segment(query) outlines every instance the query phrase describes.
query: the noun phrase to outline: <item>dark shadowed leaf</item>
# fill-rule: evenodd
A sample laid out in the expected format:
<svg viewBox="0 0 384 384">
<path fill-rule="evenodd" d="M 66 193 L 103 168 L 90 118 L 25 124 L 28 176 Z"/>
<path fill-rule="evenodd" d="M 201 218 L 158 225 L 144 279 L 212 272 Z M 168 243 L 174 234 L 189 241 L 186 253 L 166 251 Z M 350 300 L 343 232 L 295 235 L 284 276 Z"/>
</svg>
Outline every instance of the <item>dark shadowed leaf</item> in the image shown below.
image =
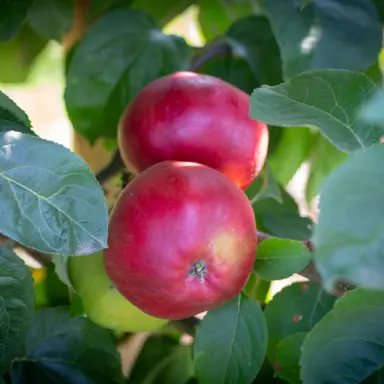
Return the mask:
<svg viewBox="0 0 384 384">
<path fill-rule="evenodd" d="M 293 198 L 283 189 L 281 190 L 282 200 L 282 204 L 271 198 L 267 198 L 262 200 L 256 201 L 253 205 L 255 215 L 258 229 L 265 231 L 275 236 L 293 240 L 307 240 L 311 238 L 312 225 L 312 221 L 308 218 L 300 216 L 297 204 Z"/>
<path fill-rule="evenodd" d="M 74 21 L 74 0 L 34 0 L 32 5 L 29 10 L 27 19 L 30 24 L 40 35 L 50 39 L 60 41 L 70 29 Z"/>
<path fill-rule="evenodd" d="M 45 47 L 48 41 L 33 30 L 28 24 L 24 24 L 18 34 L 8 41 L 0 43 L 0 59 L 1 65 L 0 78 L 0 82 L 5 84 L 22 83 L 27 81 L 35 60 Z"/>
<path fill-rule="evenodd" d="M 382 330 L 382 325 L 384 321 L 384 296 L 382 292 L 366 290 L 360 288 L 349 292 L 336 302 L 334 309 L 321 319 L 309 334 L 302 346 L 302 355 L 300 361 L 301 369 L 301 377 L 303 381 L 315 384 L 331 383 L 350 384 L 358 384 L 384 365 L 384 334 Z"/>
<path fill-rule="evenodd" d="M 279 84 L 282 80 L 282 76 L 280 55 L 278 47 L 268 21 L 264 16 L 250 16 L 233 23 L 226 33 L 234 55 L 241 57 L 247 62 L 257 80 L 262 84 L 274 85 Z"/>
<path fill-rule="evenodd" d="M 68 260 L 70 256 L 54 255 L 52 259 L 53 263 L 55 267 L 55 271 L 59 279 L 65 284 L 72 290 L 74 291 L 71 281 L 69 277 L 68 264 Z"/>
<path fill-rule="evenodd" d="M 376 61 L 381 45 L 382 38 L 381 33 L 381 28 L 375 8 L 370 1 L 362 0 L 314 0 L 303 8 L 300 0 L 263 0 L 264 8 L 272 26 L 282 54 L 284 72 L 286 78 L 307 70 L 328 68 L 347 69 L 355 71 L 363 71 Z"/>
<path fill-rule="evenodd" d="M 153 335 L 147 339 L 133 367 L 128 379 L 127 383 L 132 384 L 184 384 L 193 376 L 192 349 L 190 345 L 182 345 L 174 338 L 168 336 L 158 335 Z"/>
<path fill-rule="evenodd" d="M 23 261 L 10 249 L 0 245 L 0 347 L 0 376 L 4 373 L 13 358 L 21 354 L 24 340 L 32 320 L 34 304 L 34 289 L 32 276 L 30 271 Z"/>
<path fill-rule="evenodd" d="M 280 239 L 267 239 L 260 243 L 257 249 L 257 255 L 254 270 L 262 279 L 270 281 L 284 279 L 289 277 L 305 268 L 311 260 L 311 253 L 307 247 L 301 242 L 292 240 Z"/>
<path fill-rule="evenodd" d="M 311 282 L 304 282 L 300 283 L 295 283 L 285 288 L 274 296 L 272 300 L 266 306 L 265 313 L 268 329 L 269 337 L 267 357 L 273 363 L 275 360 L 277 344 L 286 337 L 299 332 L 309 332 L 315 324 L 333 307 L 336 297 L 325 292 L 318 283 Z"/>
<path fill-rule="evenodd" d="M 91 21 L 99 17 L 107 11 L 116 7 L 123 6 L 127 6 L 131 4 L 135 0 L 92 0 L 87 10 L 87 19 Z"/>
<path fill-rule="evenodd" d="M 0 221 L 0 232 L 21 244 L 43 252 L 62 255 L 76 255 L 87 254 L 107 247 L 107 239 L 108 214 L 104 195 L 94 176 L 84 161 L 71 151 L 58 144 L 29 135 L 11 131 L 0 135 L 0 217 L 7 218 Z"/>
<path fill-rule="evenodd" d="M 134 9 L 143 11 L 151 14 L 154 19 L 160 27 L 163 27 L 170 22 L 176 17 L 183 12 L 190 6 L 197 2 L 194 0 L 164 0 L 160 1 L 146 0 L 133 0 L 131 7 Z"/>
<path fill-rule="evenodd" d="M 335 146 L 340 150 L 347 152 L 366 147 L 378 142 L 380 137 L 384 134 L 384 127 L 368 123 L 359 116 L 361 106 L 365 103 L 378 88 L 374 82 L 364 74 L 343 70 L 316 70 L 303 73 L 282 84 L 272 87 L 267 86 L 256 89 L 251 96 L 251 105 L 250 116 L 255 119 L 270 124 L 291 127 L 303 126 L 317 128 Z"/>
<path fill-rule="evenodd" d="M 17 34 L 21 27 L 26 17 L 29 8 L 33 2 L 33 0 L 20 0 L 16 1 L 8 0 L 0 0 L 0 41 L 5 41 L 10 39 Z"/>
<path fill-rule="evenodd" d="M 285 338 L 280 341 L 277 345 L 276 350 L 276 354 L 275 367 L 276 371 L 275 375 L 286 381 L 291 384 L 301 384 L 300 375 L 300 365 L 301 347 L 307 335 L 306 331 L 300 333 L 296 333 Z"/>
<path fill-rule="evenodd" d="M 116 137 L 118 122 L 123 111 L 130 101 L 145 85 L 159 77 L 187 67 L 189 62 L 189 49 L 182 37 L 171 35 L 165 35 L 156 25 L 151 15 L 124 7 L 109 12 L 99 19 L 88 31 L 76 49 L 68 70 L 65 94 L 65 101 L 69 116 L 76 130 L 91 142 L 100 137 Z"/>
<path fill-rule="evenodd" d="M 261 85 L 254 75 L 248 64 L 243 58 L 224 53 L 214 57 L 197 68 L 196 72 L 206 74 L 217 77 L 233 85 L 247 93 L 252 94 L 253 90 Z"/>
<path fill-rule="evenodd" d="M 267 346 L 267 330 L 264 315 L 258 302 L 244 295 L 240 295 L 208 313 L 199 326 L 197 330 L 194 347 L 195 373 L 200 384 L 209 384 L 213 383 L 222 384 L 250 384 L 256 376 L 260 369 L 264 360 Z"/>
<path fill-rule="evenodd" d="M 6 95 L 0 91 L 0 134 L 4 132 L 13 130 L 14 131 L 25 133 L 34 134 L 31 128 L 31 123 L 28 117 L 24 111 L 20 108 Z"/>
<path fill-rule="evenodd" d="M 31 329 L 28 334 L 25 345 L 25 356 L 15 359 L 11 368 L 12 383 L 19 384 L 29 382 L 33 383 L 62 384 L 76 384 L 80 383 L 89 384 L 123 383 L 120 358 L 116 348 L 114 339 L 109 331 L 94 324 L 85 318 L 79 318 L 71 319 L 67 310 L 62 307 L 43 309 L 36 312 Z"/>
<path fill-rule="evenodd" d="M 339 165 L 348 158 L 348 154 L 344 152 L 340 151 L 321 135 L 317 134 L 312 145 L 309 158 L 310 166 L 310 171 L 306 189 L 306 197 L 309 205 L 318 194 L 322 184 L 326 177 Z"/>
<path fill-rule="evenodd" d="M 336 279 L 345 280 L 364 287 L 384 289 L 384 267 L 383 248 L 384 234 L 382 222 L 382 213 L 384 209 L 383 195 L 384 191 L 384 146 L 379 144 L 369 148 L 356 152 L 330 175 L 323 184 L 320 195 L 320 212 L 318 223 L 315 228 L 313 239 L 316 251 L 314 255 L 317 267 L 323 279 L 326 288 L 330 290 Z"/>
</svg>

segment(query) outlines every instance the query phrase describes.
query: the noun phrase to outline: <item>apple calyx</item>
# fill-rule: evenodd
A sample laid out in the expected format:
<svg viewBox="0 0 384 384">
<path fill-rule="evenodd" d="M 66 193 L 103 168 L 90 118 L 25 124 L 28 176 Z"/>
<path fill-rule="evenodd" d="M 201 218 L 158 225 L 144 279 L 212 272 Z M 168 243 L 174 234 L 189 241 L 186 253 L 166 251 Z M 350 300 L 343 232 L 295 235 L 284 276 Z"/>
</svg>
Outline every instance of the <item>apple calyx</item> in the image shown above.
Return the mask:
<svg viewBox="0 0 384 384">
<path fill-rule="evenodd" d="M 189 273 L 188 273 L 190 277 L 198 277 L 202 280 L 205 280 L 205 277 L 207 273 L 207 269 L 206 262 L 203 260 L 198 260 L 193 263 L 191 269 L 190 267 Z"/>
</svg>

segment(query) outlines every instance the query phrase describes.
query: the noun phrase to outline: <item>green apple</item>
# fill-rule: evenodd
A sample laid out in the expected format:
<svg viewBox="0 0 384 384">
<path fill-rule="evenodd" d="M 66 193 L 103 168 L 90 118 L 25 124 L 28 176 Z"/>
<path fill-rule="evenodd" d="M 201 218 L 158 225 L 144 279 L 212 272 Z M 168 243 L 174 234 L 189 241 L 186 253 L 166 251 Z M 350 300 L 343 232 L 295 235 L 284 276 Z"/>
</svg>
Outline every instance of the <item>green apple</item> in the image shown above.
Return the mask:
<svg viewBox="0 0 384 384">
<path fill-rule="evenodd" d="M 161 319 L 147 315 L 122 296 L 113 285 L 106 273 L 103 261 L 103 252 L 98 252 L 90 255 L 74 257 L 69 258 L 68 265 L 69 274 L 73 287 L 77 293 L 82 299 L 85 311 L 90 320 L 99 325 L 113 330 L 119 332 L 148 332 L 158 329 L 167 323 L 167 320 Z"/>
</svg>

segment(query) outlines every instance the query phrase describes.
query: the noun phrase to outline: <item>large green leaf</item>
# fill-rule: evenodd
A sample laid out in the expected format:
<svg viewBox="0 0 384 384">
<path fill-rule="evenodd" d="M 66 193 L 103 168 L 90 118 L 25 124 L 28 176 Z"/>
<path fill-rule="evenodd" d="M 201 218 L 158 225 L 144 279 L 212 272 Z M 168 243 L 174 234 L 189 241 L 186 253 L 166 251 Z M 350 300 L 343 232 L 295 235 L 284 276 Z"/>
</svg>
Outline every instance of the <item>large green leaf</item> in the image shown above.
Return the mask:
<svg viewBox="0 0 384 384">
<path fill-rule="evenodd" d="M 100 187 L 86 163 L 75 154 L 62 146 L 30 135 L 12 131 L 0 135 L 0 215 L 2 219 L 0 223 L 0 232 L 18 242 L 24 245 L 46 253 L 66 255 L 76 255 L 87 254 L 105 248 L 107 244 L 108 213 L 104 196 Z"/>
<path fill-rule="evenodd" d="M 1 64 L 0 79 L 0 83 L 21 83 L 27 81 L 29 75 L 31 71 L 34 62 L 37 57 L 46 46 L 47 40 L 35 32 L 28 24 L 24 24 L 18 34 L 8 41 L 0 43 L 0 60 Z"/>
<path fill-rule="evenodd" d="M 121 369 L 120 357 L 116 349 L 115 342 L 110 331 L 96 325 L 85 318 L 78 317 L 71 320 L 67 310 L 59 307 L 43 309 L 35 313 L 32 326 L 27 336 L 25 346 L 25 355 L 14 360 L 11 369 L 12 383 L 19 384 L 28 382 L 50 384 L 76 384 L 80 383 L 89 384 L 122 383 L 123 379 Z"/>
<path fill-rule="evenodd" d="M 34 0 L 32 5 L 29 10 L 27 19 L 31 26 L 41 35 L 49 39 L 60 41 L 70 29 L 74 21 L 74 0 Z"/>
<path fill-rule="evenodd" d="M 307 70 L 328 68 L 347 69 L 357 71 L 363 71 L 375 62 L 381 47 L 382 35 L 377 13 L 374 6 L 368 0 L 315 0 L 302 9 L 301 1 L 295 0 L 263 0 L 264 8 L 276 36 L 282 54 L 284 73 L 286 78 Z"/>
<path fill-rule="evenodd" d="M 93 20 L 99 17 L 106 12 L 111 9 L 124 5 L 129 5 L 135 0 L 92 0 L 87 9 L 87 19 L 89 20 Z"/>
<path fill-rule="evenodd" d="M 251 96 L 251 105 L 250 116 L 256 120 L 262 121 L 268 124 L 290 127 L 306 126 L 318 128 L 329 141 L 340 150 L 348 152 L 371 145 L 379 141 L 380 136 L 384 135 L 384 127 L 368 123 L 360 118 L 360 108 L 378 88 L 374 82 L 364 74 L 343 70 L 315 70 L 300 74 L 282 84 L 272 87 L 266 86 L 256 89 Z"/>
<path fill-rule="evenodd" d="M 331 289 L 336 280 L 340 279 L 366 287 L 384 289 L 384 265 L 383 252 L 384 232 L 382 222 L 382 213 L 384 209 L 383 195 L 384 191 L 384 146 L 379 144 L 355 153 L 329 176 L 324 183 L 320 195 L 320 212 L 318 223 L 315 227 L 313 240 L 315 247 L 315 262 L 327 289 Z"/>
<path fill-rule="evenodd" d="M 222 384 L 250 384 L 256 376 L 260 369 L 264 360 L 267 344 L 267 330 L 264 315 L 258 302 L 241 293 L 235 298 L 209 312 L 205 317 L 197 329 L 194 347 L 195 373 L 200 384 L 209 384 L 213 383 Z"/>
<path fill-rule="evenodd" d="M 226 30 L 236 21 L 253 13 L 261 13 L 260 5 L 256 4 L 252 0 L 238 1 L 231 1 L 231 2 L 219 0 L 199 0 L 199 12 L 198 16 L 200 25 L 203 33 L 207 40 L 211 40 L 219 36 L 223 35 Z"/>
<path fill-rule="evenodd" d="M 20 0 L 16 1 L 8 0 L 0 0 L 0 41 L 5 41 L 10 39 L 17 34 L 21 27 L 26 17 L 29 8 L 33 2 L 33 0 Z"/>
<path fill-rule="evenodd" d="M 69 116 L 76 130 L 92 142 L 101 137 L 116 137 L 118 122 L 123 111 L 127 105 L 146 84 L 159 77 L 187 67 L 189 62 L 189 48 L 181 37 L 163 34 L 156 25 L 151 15 L 144 12 L 123 7 L 109 12 L 99 19 L 88 31 L 76 49 L 68 70 L 65 94 L 65 101 Z"/>
<path fill-rule="evenodd" d="M 132 384 L 185 384 L 190 379 L 193 373 L 192 350 L 190 345 L 181 345 L 175 338 L 164 335 L 153 335 L 147 339 L 133 367 L 128 379 L 127 383 Z"/>
<path fill-rule="evenodd" d="M 322 184 L 326 177 L 339 165 L 348 158 L 348 154 L 344 152 L 340 151 L 321 135 L 319 133 L 314 140 L 310 153 L 309 163 L 310 161 L 310 171 L 306 189 L 306 194 L 307 202 L 310 204 L 314 198 L 318 195 Z"/>
<path fill-rule="evenodd" d="M 233 23 L 226 33 L 228 39 L 234 55 L 244 58 L 250 67 L 254 75 L 261 84 L 275 85 L 280 83 L 282 79 L 281 63 L 279 49 L 272 32 L 268 20 L 262 16 L 250 16 Z"/>
<path fill-rule="evenodd" d="M 302 242 L 283 239 L 268 239 L 261 242 L 257 249 L 257 255 L 254 270 L 262 279 L 270 281 L 283 279 L 289 277 L 305 268 L 311 260 L 311 253 L 307 247 Z"/>
<path fill-rule="evenodd" d="M 32 320 L 34 303 L 34 289 L 32 275 L 25 263 L 11 250 L 5 247 L 0 245 L 0 375 L 2 375 L 14 357 L 20 355 L 24 341 L 26 335 Z"/>
<path fill-rule="evenodd" d="M 336 297 L 325 292 L 318 283 L 310 282 L 305 282 L 303 283 L 295 283 L 285 288 L 274 296 L 272 300 L 267 305 L 265 311 L 265 315 L 267 323 L 269 336 L 268 349 L 268 358 L 271 362 L 275 362 L 275 356 L 277 344 L 283 339 L 298 332 L 309 332 L 315 324 L 333 307 Z"/>
<path fill-rule="evenodd" d="M 384 322 L 384 297 L 383 292 L 357 289 L 344 295 L 335 305 L 334 309 L 321 319 L 309 334 L 303 344 L 300 364 L 302 368 L 301 377 L 304 383 L 319 384 L 327 383 L 350 384 L 358 384 L 384 365 L 384 334 L 381 327 Z"/>
</svg>

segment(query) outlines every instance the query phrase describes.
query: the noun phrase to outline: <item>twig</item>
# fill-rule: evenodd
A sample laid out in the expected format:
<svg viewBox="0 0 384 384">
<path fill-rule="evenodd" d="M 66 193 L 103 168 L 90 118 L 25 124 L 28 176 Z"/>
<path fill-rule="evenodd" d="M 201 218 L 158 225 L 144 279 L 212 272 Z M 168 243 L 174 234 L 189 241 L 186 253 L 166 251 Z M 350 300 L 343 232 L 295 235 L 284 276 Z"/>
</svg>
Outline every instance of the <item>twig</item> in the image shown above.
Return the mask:
<svg viewBox="0 0 384 384">
<path fill-rule="evenodd" d="M 109 164 L 99 172 L 96 176 L 96 178 L 101 185 L 107 181 L 112 177 L 124 169 L 124 164 L 119 151 L 117 148 Z"/>
<path fill-rule="evenodd" d="M 196 71 L 200 68 L 207 62 L 213 58 L 220 55 L 224 55 L 229 56 L 232 52 L 230 45 L 225 40 L 220 40 L 205 48 L 199 55 L 195 56 L 190 65 L 190 71 Z"/>
</svg>

